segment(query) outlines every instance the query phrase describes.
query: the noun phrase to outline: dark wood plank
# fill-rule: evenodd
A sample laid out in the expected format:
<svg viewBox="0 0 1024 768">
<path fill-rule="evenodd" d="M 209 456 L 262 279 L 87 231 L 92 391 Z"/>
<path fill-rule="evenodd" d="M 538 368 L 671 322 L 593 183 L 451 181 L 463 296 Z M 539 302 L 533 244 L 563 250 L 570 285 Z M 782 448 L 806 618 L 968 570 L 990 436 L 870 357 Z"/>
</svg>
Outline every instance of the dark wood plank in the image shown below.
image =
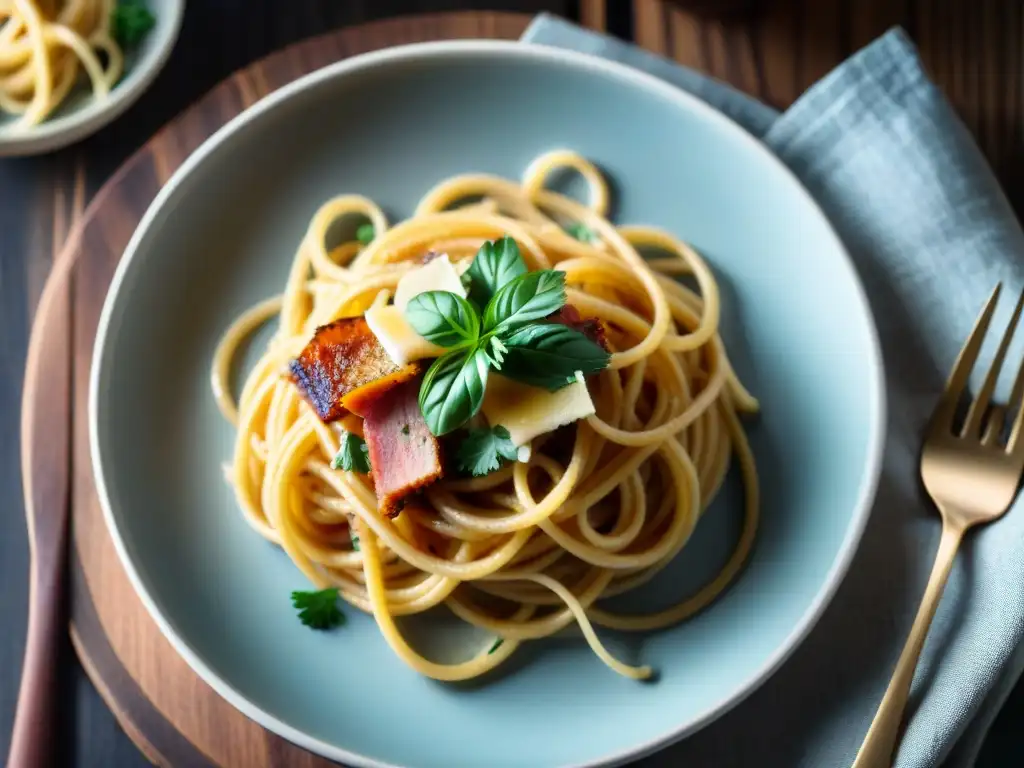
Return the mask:
<svg viewBox="0 0 1024 768">
<path fill-rule="evenodd" d="M 1024 204 L 1024 154 L 1020 139 L 1024 125 L 1024 4 L 1010 0 L 755 0 L 745 12 L 725 15 L 691 11 L 686 0 L 634 0 L 635 35 L 638 43 L 727 81 L 782 109 L 849 55 L 894 26 L 902 26 L 918 44 L 925 66 L 974 134 L 1018 209 Z"/>
</svg>

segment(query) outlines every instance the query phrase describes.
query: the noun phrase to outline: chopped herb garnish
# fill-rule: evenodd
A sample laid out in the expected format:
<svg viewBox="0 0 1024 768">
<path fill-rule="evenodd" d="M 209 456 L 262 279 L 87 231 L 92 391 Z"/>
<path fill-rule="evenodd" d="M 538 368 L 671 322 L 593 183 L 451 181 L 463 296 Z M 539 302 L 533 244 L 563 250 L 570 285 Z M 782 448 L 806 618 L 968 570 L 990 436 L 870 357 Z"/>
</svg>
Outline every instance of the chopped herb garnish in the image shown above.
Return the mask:
<svg viewBox="0 0 1024 768">
<path fill-rule="evenodd" d="M 155 25 L 155 18 L 145 5 L 139 0 L 120 0 L 111 12 L 111 27 L 116 41 L 123 47 L 129 47 L 137 45 Z"/>
<path fill-rule="evenodd" d="M 459 469 L 475 476 L 482 476 L 499 469 L 503 460 L 513 461 L 517 460 L 517 447 L 512 443 L 509 432 L 505 427 L 499 425 L 489 428 L 472 429 L 456 450 Z"/>
<path fill-rule="evenodd" d="M 351 541 L 352 549 L 357 552 L 360 551 L 360 540 L 358 536 L 354 535 L 351 537 Z"/>
<path fill-rule="evenodd" d="M 588 227 L 581 223 L 573 223 L 565 227 L 565 231 L 574 238 L 582 242 L 590 243 L 599 241 L 598 236 Z"/>
<path fill-rule="evenodd" d="M 575 329 L 544 320 L 562 308 L 566 302 L 565 273 L 557 270 L 527 271 L 515 240 L 507 236 L 498 241 L 483 244 L 466 274 L 470 275 L 469 300 L 448 291 L 430 291 L 416 295 L 405 310 L 406 319 L 421 336 L 451 351 L 434 361 L 423 380 L 419 395 L 419 406 L 433 435 L 442 436 L 462 426 L 480 410 L 490 367 L 518 380 L 555 391 L 575 380 L 575 371 L 591 374 L 607 366 L 610 355 Z"/>
<path fill-rule="evenodd" d="M 368 447 L 363 439 L 358 436 L 348 432 L 344 432 L 341 438 L 339 451 L 331 462 L 332 469 L 368 474 L 371 468 L 368 451 Z"/>
<path fill-rule="evenodd" d="M 356 237 L 357 241 L 364 245 L 369 244 L 376 237 L 375 227 L 370 223 L 359 226 L 356 232 Z"/>
<path fill-rule="evenodd" d="M 305 625 L 315 629 L 327 629 L 342 624 L 344 620 L 344 615 L 337 606 L 339 592 L 337 588 L 332 587 L 317 591 L 292 591 L 291 600 L 294 607 L 299 610 L 299 619 Z"/>
<path fill-rule="evenodd" d="M 488 655 L 492 654 L 498 650 L 504 642 L 504 638 L 498 638 L 492 645 L 488 651 Z"/>
<path fill-rule="evenodd" d="M 401 433 L 407 437 L 410 433 L 410 425 L 408 424 L 404 424 L 401 430 Z"/>
</svg>

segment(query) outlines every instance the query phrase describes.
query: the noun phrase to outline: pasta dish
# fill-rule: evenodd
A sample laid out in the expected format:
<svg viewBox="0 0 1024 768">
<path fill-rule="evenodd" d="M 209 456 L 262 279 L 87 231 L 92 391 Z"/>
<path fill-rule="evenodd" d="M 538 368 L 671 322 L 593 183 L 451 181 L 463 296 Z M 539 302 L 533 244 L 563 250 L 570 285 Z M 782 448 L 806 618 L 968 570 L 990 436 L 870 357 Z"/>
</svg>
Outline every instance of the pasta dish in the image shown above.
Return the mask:
<svg viewBox="0 0 1024 768">
<path fill-rule="evenodd" d="M 608 184 L 595 166 L 576 153 L 561 150 L 540 156 L 526 169 L 521 183 L 479 173 L 448 178 L 427 192 L 411 217 L 392 226 L 376 203 L 355 194 L 333 198 L 316 211 L 294 258 L 282 293 L 245 311 L 226 331 L 212 361 L 212 387 L 220 409 L 238 431 L 232 459 L 224 469 L 246 520 L 262 537 L 281 546 L 316 589 L 290 595 L 303 623 L 318 629 L 341 623 L 340 601 L 373 615 L 387 644 L 414 670 L 437 680 L 462 680 L 482 675 L 508 659 L 522 643 L 578 627 L 593 652 L 612 670 L 634 679 L 648 678 L 652 669 L 623 663 L 607 651 L 594 628 L 643 632 L 676 624 L 711 603 L 735 577 L 750 551 L 758 517 L 758 475 L 740 418 L 759 409 L 732 369 L 719 332 L 720 296 L 713 273 L 695 250 L 663 230 L 610 223 Z M 724 568 L 696 593 L 652 615 L 622 615 L 601 603 L 647 583 L 681 551 L 724 479 L 734 456 L 746 487 L 742 533 Z M 429 660 L 407 643 L 394 620 L 442 606 L 493 637 L 469 658 L 451 664 Z M 270 318 L 278 322 L 272 339 L 234 398 L 228 375 L 243 340 Z M 586 180 L 590 198 L 583 203 L 547 188 L 550 174 L 573 170 Z"/>
<path fill-rule="evenodd" d="M 24 128 L 39 124 L 64 102 L 84 72 L 95 98 L 104 99 L 121 77 L 124 67 L 124 49 L 138 43 L 154 24 L 154 18 L 139 0 L 0 0 L 0 111 L 18 116 L 18 125 Z"/>
</svg>

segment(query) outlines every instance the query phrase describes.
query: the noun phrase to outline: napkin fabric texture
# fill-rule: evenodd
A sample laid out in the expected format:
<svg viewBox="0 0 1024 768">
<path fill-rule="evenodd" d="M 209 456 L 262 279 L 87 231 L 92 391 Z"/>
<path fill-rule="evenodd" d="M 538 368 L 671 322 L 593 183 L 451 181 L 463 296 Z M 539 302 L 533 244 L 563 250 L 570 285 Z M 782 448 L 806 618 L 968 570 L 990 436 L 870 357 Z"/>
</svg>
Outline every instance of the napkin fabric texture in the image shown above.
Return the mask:
<svg viewBox="0 0 1024 768">
<path fill-rule="evenodd" d="M 996 281 L 1004 281 L 1004 294 L 992 328 L 1002 330 L 1024 281 L 1024 234 L 982 154 L 946 100 L 926 76 L 913 46 L 901 30 L 892 30 L 834 70 L 782 114 L 724 84 L 612 38 L 595 34 L 550 16 L 541 16 L 525 31 L 523 41 L 589 53 L 642 69 L 706 101 L 757 136 L 795 172 L 829 217 L 850 252 L 867 290 L 882 342 L 886 370 L 889 420 L 883 474 L 869 525 L 849 573 L 820 622 L 783 667 L 746 700 L 700 732 L 638 764 L 645 766 L 842 768 L 851 764 L 885 689 L 924 590 L 938 542 L 940 521 L 919 484 L 919 454 L 924 428 L 962 344 Z M 934 620 L 912 688 L 906 730 L 894 764 L 898 768 L 972 766 L 989 725 L 1024 668 L 1024 506 L 1019 501 L 1002 520 L 968 534 Z M 1024 358 L 1024 346 L 1018 338 L 1007 361 Z M 1002 380 L 1012 380 L 1015 365 L 1008 364 Z M 991 360 L 992 345 L 987 345 L 980 360 Z"/>
</svg>

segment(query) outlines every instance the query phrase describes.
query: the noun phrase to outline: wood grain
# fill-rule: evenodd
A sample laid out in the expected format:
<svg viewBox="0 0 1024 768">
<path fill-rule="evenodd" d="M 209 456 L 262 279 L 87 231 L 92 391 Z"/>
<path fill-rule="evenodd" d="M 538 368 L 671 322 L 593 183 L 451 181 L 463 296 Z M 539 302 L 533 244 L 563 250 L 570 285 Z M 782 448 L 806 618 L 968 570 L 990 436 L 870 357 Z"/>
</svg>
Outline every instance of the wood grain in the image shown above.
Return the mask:
<svg viewBox="0 0 1024 768">
<path fill-rule="evenodd" d="M 21 425 L 23 482 L 31 563 L 29 587 L 29 618 L 24 661 L 8 764 L 28 768 L 44 768 L 54 762 L 54 742 L 49 734 L 56 730 L 58 690 L 57 669 L 64 627 L 69 491 L 69 439 L 71 393 L 69 372 L 71 248 L 64 248 L 54 260 L 53 280 L 48 281 L 40 299 L 40 316 L 34 326 L 28 350 Z M 84 199 L 84 185 L 79 172 L 71 199 L 70 223 L 61 193 L 64 188 L 58 187 L 51 240 L 54 245 L 66 241 L 68 227 L 77 232 Z"/>
<path fill-rule="evenodd" d="M 1024 204 L 1024 103 L 1024 3 L 1002 0 L 757 0 L 726 16 L 693 11 L 677 0 L 634 0 L 634 35 L 638 43 L 686 65 L 706 72 L 783 109 L 844 59 L 894 26 L 902 26 L 918 45 L 922 59 L 931 76 L 950 99 L 995 169 L 1019 212 Z"/>
</svg>

